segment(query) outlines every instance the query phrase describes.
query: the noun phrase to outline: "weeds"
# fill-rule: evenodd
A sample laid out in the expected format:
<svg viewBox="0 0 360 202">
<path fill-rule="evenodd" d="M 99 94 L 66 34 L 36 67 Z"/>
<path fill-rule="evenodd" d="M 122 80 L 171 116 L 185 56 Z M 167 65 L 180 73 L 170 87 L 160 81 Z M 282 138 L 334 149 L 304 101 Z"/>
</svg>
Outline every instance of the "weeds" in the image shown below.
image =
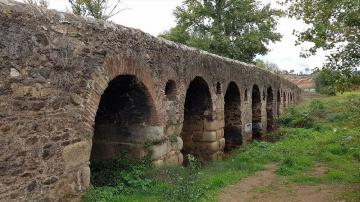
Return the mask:
<svg viewBox="0 0 360 202">
<path fill-rule="evenodd" d="M 210 162 L 202 166 L 192 156 L 188 156 L 189 162 L 188 167 L 172 167 L 152 168 L 147 161 L 134 162 L 130 159 L 122 157 L 109 164 L 102 163 L 92 169 L 92 179 L 93 187 L 89 190 L 84 198 L 85 201 L 214 201 L 216 194 L 221 188 L 234 183 L 264 168 L 266 164 L 273 162 L 277 164 L 276 174 L 286 181 L 303 184 L 330 183 L 342 183 L 351 185 L 360 183 L 360 94 L 355 94 L 326 98 L 306 103 L 287 109 L 285 114 L 278 121 L 280 128 L 269 135 L 269 138 L 273 143 L 255 141 L 232 152 L 226 160 Z M 307 174 L 314 169 L 314 165 L 319 162 L 327 169 L 320 177 Z M 359 191 L 343 193 L 343 198 L 348 198 L 354 201 L 359 201 Z M 99 169 L 101 174 L 93 174 Z"/>
</svg>

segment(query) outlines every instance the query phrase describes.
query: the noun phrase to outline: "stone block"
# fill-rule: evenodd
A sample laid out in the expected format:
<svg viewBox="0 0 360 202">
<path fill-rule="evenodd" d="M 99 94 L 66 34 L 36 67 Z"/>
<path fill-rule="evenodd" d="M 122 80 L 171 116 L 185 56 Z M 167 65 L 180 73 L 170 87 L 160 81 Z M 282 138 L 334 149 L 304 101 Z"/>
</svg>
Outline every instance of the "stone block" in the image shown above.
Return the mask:
<svg viewBox="0 0 360 202">
<path fill-rule="evenodd" d="M 171 147 L 168 142 L 163 143 L 158 145 L 155 145 L 150 147 L 150 151 L 152 152 L 151 154 L 151 158 L 154 160 L 160 159 L 165 155 L 169 153 L 171 149 Z"/>
<path fill-rule="evenodd" d="M 81 185 L 83 188 L 84 189 L 88 188 L 90 185 L 90 167 L 88 166 L 83 167 L 80 171 L 81 181 Z"/>
<path fill-rule="evenodd" d="M 204 130 L 209 131 L 215 131 L 219 129 L 224 127 L 224 121 L 222 120 L 204 120 Z"/>
<path fill-rule="evenodd" d="M 164 162 L 161 158 L 160 160 L 157 160 L 153 162 L 153 165 L 156 167 L 160 167 L 164 165 Z"/>
<path fill-rule="evenodd" d="M 168 156 L 164 161 L 165 165 L 180 165 L 182 162 L 183 161 L 179 162 L 180 158 L 179 160 L 179 155 L 182 153 L 178 152 L 171 152 L 171 154 L 170 152 Z"/>
<path fill-rule="evenodd" d="M 224 149 L 225 145 L 225 138 L 221 138 L 219 141 L 219 150 L 223 151 L 222 150 Z"/>
<path fill-rule="evenodd" d="M 174 145 L 173 149 L 178 151 L 182 150 L 183 146 L 183 141 L 181 137 L 177 137 L 177 142 L 172 144 Z"/>
<path fill-rule="evenodd" d="M 90 161 L 90 156 L 92 143 L 90 139 L 89 141 L 83 141 L 70 145 L 66 146 L 63 151 L 63 158 L 65 165 L 65 169 L 70 169 Z"/>
<path fill-rule="evenodd" d="M 220 147 L 219 141 L 214 141 L 216 142 L 206 143 L 197 143 L 196 145 L 196 149 L 201 152 L 208 153 L 212 153 L 218 151 L 219 151 Z"/>
<path fill-rule="evenodd" d="M 216 131 L 217 139 L 220 139 L 224 137 L 224 129 L 220 129 Z"/>
<path fill-rule="evenodd" d="M 213 142 L 217 140 L 217 138 L 216 131 L 205 131 L 201 133 L 197 133 L 195 137 L 195 134 L 193 139 L 194 141 L 205 142 Z"/>
</svg>

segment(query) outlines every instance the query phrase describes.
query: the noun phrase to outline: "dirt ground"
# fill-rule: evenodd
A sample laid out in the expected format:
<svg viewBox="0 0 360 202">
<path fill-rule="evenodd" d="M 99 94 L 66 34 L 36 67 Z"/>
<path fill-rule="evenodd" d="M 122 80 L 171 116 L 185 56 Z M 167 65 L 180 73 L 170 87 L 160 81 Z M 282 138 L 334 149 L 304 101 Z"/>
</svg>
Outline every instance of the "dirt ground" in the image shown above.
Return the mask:
<svg viewBox="0 0 360 202">
<path fill-rule="evenodd" d="M 226 188 L 220 193 L 218 198 L 220 202 L 291 202 L 320 202 L 337 201 L 346 202 L 338 197 L 340 193 L 348 189 L 347 185 L 339 184 L 327 184 L 305 185 L 299 185 L 279 180 L 275 175 L 276 165 L 270 165 L 263 171 L 257 172 L 256 174 L 245 179 L 236 184 L 230 186 Z M 308 173 L 311 175 L 323 175 L 326 169 L 322 165 L 317 165 L 313 173 Z"/>
</svg>

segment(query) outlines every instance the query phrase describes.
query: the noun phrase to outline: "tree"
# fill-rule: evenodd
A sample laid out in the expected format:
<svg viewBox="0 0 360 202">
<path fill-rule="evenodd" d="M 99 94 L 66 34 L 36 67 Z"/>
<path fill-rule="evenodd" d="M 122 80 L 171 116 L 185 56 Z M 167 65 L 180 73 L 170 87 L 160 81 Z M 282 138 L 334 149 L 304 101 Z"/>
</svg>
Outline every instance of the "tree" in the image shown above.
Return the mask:
<svg viewBox="0 0 360 202">
<path fill-rule="evenodd" d="M 310 68 L 305 68 L 305 73 L 308 74 L 309 74 L 310 70 Z"/>
<path fill-rule="evenodd" d="M 303 20 L 306 23 L 310 25 L 309 28 L 301 32 L 297 32 L 298 40 L 297 44 L 304 42 L 311 42 L 313 46 L 302 54 L 305 57 L 315 54 L 319 49 L 330 50 L 334 52 L 329 55 L 325 66 L 332 69 L 348 71 L 353 68 L 360 65 L 360 0 L 280 0 L 283 4 L 288 7 L 288 16 Z"/>
<path fill-rule="evenodd" d="M 269 4 L 263 6 L 255 0 L 184 0 L 183 5 L 176 8 L 174 14 L 177 20 L 177 25 L 159 36 L 170 40 L 208 51 L 219 55 L 247 62 L 252 62 L 256 55 L 261 54 L 265 54 L 270 50 L 265 46 L 271 42 L 280 41 L 281 35 L 275 32 L 278 18 L 282 13 L 278 10 L 270 8 Z"/>
<path fill-rule="evenodd" d="M 315 71 L 315 76 L 314 78 L 316 87 L 316 91 L 323 94 L 334 95 L 338 92 L 342 93 L 346 91 L 349 91 L 355 88 L 358 88 L 360 84 L 360 77 L 359 73 L 355 70 L 349 70 L 351 69 L 343 70 L 339 70 L 337 69 L 335 70 L 331 68 L 324 68 L 320 70 L 319 69 Z"/>
<path fill-rule="evenodd" d="M 256 59 L 255 62 L 255 63 L 258 68 L 264 69 L 277 74 L 280 73 L 280 70 L 277 64 L 270 62 L 264 62 L 264 61 L 260 59 Z"/>
<path fill-rule="evenodd" d="M 23 0 L 25 1 L 23 2 L 31 5 L 38 6 L 42 8 L 48 8 L 49 4 L 49 1 L 47 0 Z"/>
<path fill-rule="evenodd" d="M 117 0 L 113 6 L 109 6 L 109 0 L 68 0 L 71 5 L 72 10 L 74 14 L 82 16 L 87 16 L 103 20 L 107 20 L 122 11 L 121 9 L 118 9 L 119 3 L 120 5 L 120 0 Z"/>
</svg>

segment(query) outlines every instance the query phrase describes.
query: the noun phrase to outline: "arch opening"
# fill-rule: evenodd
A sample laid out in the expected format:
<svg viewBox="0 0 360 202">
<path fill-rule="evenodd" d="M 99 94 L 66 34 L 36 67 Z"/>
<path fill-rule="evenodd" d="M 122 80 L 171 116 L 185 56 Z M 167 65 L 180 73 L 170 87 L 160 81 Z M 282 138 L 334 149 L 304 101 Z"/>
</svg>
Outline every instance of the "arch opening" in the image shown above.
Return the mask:
<svg viewBox="0 0 360 202">
<path fill-rule="evenodd" d="M 173 80 L 168 80 L 165 87 L 165 93 L 166 97 L 170 100 L 172 100 L 176 99 L 177 90 L 175 81 Z"/>
<path fill-rule="evenodd" d="M 273 100 L 273 91 L 271 87 L 270 86 L 267 90 L 267 97 L 266 101 L 267 105 L 266 106 L 267 122 L 267 131 L 271 131 L 273 128 L 274 121 L 273 120 L 273 109 L 274 105 Z"/>
<path fill-rule="evenodd" d="M 242 144 L 242 133 L 241 110 L 241 101 L 240 92 L 237 85 L 233 82 L 230 82 L 226 91 L 224 99 L 224 105 L 225 125 L 224 129 L 225 145 L 224 152 L 228 152 L 238 147 Z"/>
<path fill-rule="evenodd" d="M 261 139 L 262 132 L 261 115 L 261 106 L 262 108 L 261 99 L 261 94 L 258 86 L 256 85 L 254 85 L 252 91 L 252 135 L 253 139 Z"/>
<path fill-rule="evenodd" d="M 222 87 L 220 82 L 217 82 L 216 85 L 216 94 L 219 94 L 217 95 L 222 94 Z"/>
<path fill-rule="evenodd" d="M 281 108 L 280 110 L 281 106 L 281 99 L 280 88 L 277 93 L 277 115 L 279 118 L 280 114 L 280 112 Z"/>
<path fill-rule="evenodd" d="M 111 180 L 109 176 L 104 177 L 104 173 L 111 170 L 103 166 L 108 164 L 115 159 L 125 154 L 127 158 L 138 159 L 143 158 L 146 154 L 143 149 L 145 141 L 150 137 L 159 136 L 163 130 L 159 125 L 154 105 L 150 95 L 147 90 L 144 84 L 138 80 L 135 76 L 129 75 L 121 75 L 109 82 L 108 86 L 102 94 L 95 119 L 93 142 L 90 159 L 91 163 L 90 167 L 91 171 L 91 183 L 96 186 L 111 185 Z"/>
<path fill-rule="evenodd" d="M 286 98 L 286 94 L 284 91 L 283 96 L 283 107 L 285 108 L 287 106 L 287 102 L 286 104 L 287 100 Z"/>
<path fill-rule="evenodd" d="M 205 80 L 200 77 L 197 77 L 193 80 L 192 80 L 187 90 L 186 95 L 184 107 L 184 118 L 183 127 L 181 132 L 181 136 L 183 141 L 183 147 L 181 151 L 184 157 L 184 164 L 188 163 L 187 162 L 187 155 L 190 154 L 198 158 L 200 157 L 201 152 L 198 145 L 199 141 L 200 143 L 204 133 L 204 121 L 210 119 L 211 119 L 212 107 L 212 102 L 210 93 L 208 85 Z"/>
</svg>

